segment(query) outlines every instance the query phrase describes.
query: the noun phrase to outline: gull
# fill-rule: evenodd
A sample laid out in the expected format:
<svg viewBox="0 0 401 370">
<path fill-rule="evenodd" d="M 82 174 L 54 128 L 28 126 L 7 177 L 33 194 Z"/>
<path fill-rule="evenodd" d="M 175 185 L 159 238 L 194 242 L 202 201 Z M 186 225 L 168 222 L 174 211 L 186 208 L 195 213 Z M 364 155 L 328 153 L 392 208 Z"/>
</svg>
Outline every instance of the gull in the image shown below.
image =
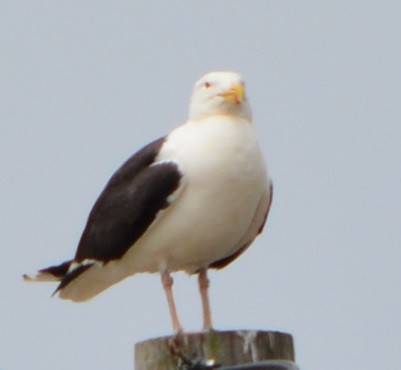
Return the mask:
<svg viewBox="0 0 401 370">
<path fill-rule="evenodd" d="M 187 122 L 173 130 L 169 134 L 150 143 L 131 156 L 111 177 L 92 208 L 75 254 L 74 258 L 60 264 L 39 270 L 35 276 L 24 275 L 24 279 L 30 281 L 59 281 L 55 294 L 64 299 L 79 302 L 88 300 L 124 279 L 138 273 L 159 273 L 166 296 L 174 330 L 177 334 L 183 330 L 177 314 L 172 292 L 173 280 L 170 273 L 178 271 L 197 274 L 203 311 L 203 330 L 212 330 L 212 318 L 208 294 L 209 280 L 207 274 L 208 269 L 221 269 L 229 264 L 245 251 L 262 231 L 267 218 L 272 200 L 272 186 L 252 122 L 252 117 L 243 78 L 236 72 L 211 72 L 199 79 L 194 85 Z"/>
</svg>

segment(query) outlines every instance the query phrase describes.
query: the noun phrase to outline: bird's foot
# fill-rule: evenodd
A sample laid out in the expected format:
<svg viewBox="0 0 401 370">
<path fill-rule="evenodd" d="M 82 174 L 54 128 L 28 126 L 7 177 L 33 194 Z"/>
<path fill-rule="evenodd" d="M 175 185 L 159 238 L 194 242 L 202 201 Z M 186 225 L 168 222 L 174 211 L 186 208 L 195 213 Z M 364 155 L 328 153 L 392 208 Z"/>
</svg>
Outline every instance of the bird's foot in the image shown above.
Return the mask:
<svg viewBox="0 0 401 370">
<path fill-rule="evenodd" d="M 168 344 L 170 350 L 172 354 L 178 357 L 179 361 L 179 369 L 184 370 L 213 370 L 218 368 L 223 365 L 216 364 L 214 360 L 196 359 L 191 359 L 188 355 L 184 353 L 185 347 L 184 341 L 183 332 L 180 333 L 177 333 L 169 339 Z"/>
<path fill-rule="evenodd" d="M 203 333 L 208 333 L 216 331 L 212 326 L 206 326 L 204 325 L 201 331 Z"/>
</svg>

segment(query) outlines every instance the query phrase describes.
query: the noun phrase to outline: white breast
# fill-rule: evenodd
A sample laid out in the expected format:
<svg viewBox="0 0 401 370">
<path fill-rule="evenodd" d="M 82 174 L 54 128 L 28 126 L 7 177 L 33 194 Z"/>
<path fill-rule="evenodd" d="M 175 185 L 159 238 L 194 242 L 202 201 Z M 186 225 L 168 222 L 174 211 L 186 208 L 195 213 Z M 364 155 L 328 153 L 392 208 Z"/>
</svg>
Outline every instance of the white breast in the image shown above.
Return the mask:
<svg viewBox="0 0 401 370">
<path fill-rule="evenodd" d="M 157 220 L 128 253 L 126 260 L 132 273 L 143 271 L 155 272 L 165 267 L 172 271 L 179 270 L 194 271 L 235 252 L 234 248 L 238 248 L 238 243 L 247 231 L 259 202 L 268 185 L 266 170 L 261 152 L 251 125 L 247 120 L 225 116 L 218 116 L 200 122 L 191 121 L 175 130 L 170 134 L 157 159 L 159 161 L 173 161 L 177 163 L 184 174 L 183 188 L 177 199 Z"/>
</svg>

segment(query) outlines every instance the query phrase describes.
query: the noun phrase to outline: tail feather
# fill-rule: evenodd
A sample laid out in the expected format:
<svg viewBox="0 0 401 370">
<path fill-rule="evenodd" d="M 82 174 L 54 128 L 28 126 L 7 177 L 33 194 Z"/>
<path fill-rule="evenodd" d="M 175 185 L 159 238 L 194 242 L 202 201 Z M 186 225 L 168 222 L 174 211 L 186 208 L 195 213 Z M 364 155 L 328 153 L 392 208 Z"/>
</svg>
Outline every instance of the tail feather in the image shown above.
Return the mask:
<svg viewBox="0 0 401 370">
<path fill-rule="evenodd" d="M 90 262 L 92 263 L 89 263 L 78 265 L 70 271 L 64 276 L 62 278 L 60 283 L 57 288 L 52 295 L 53 296 L 64 288 L 72 281 L 75 279 L 84 272 L 94 265 L 94 263 Z"/>
<path fill-rule="evenodd" d="M 108 288 L 130 275 L 126 270 L 121 268 L 115 261 L 110 261 L 106 264 L 95 260 L 87 259 L 80 262 L 72 261 L 74 260 L 67 261 L 59 265 L 53 266 L 39 270 L 35 276 L 23 275 L 24 281 L 43 282 L 45 281 L 60 282 L 53 294 L 64 300 L 70 300 L 76 302 L 81 302 L 86 301 L 101 293 Z"/>
<path fill-rule="evenodd" d="M 68 271 L 72 262 L 74 262 L 70 260 L 55 266 L 50 266 L 50 267 L 39 270 L 35 275 L 31 275 L 25 274 L 23 276 L 24 281 L 33 282 L 42 282 L 61 281 Z"/>
</svg>

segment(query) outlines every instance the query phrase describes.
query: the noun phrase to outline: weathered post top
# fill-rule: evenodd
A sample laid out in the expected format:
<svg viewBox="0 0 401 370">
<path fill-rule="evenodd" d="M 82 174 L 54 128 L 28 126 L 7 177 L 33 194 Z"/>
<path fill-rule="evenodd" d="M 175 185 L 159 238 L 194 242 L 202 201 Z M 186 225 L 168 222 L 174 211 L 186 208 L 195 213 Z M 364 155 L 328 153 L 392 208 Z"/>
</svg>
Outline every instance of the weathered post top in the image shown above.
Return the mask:
<svg viewBox="0 0 401 370">
<path fill-rule="evenodd" d="M 215 331 L 195 333 L 186 333 L 174 336 L 157 338 L 140 342 L 135 345 L 135 370 L 208 370 L 236 365 L 261 363 L 268 360 L 284 360 L 289 363 L 290 367 L 276 367 L 276 369 L 290 369 L 295 358 L 293 340 L 290 334 L 273 331 L 259 331 L 240 330 L 236 331 Z"/>
</svg>

